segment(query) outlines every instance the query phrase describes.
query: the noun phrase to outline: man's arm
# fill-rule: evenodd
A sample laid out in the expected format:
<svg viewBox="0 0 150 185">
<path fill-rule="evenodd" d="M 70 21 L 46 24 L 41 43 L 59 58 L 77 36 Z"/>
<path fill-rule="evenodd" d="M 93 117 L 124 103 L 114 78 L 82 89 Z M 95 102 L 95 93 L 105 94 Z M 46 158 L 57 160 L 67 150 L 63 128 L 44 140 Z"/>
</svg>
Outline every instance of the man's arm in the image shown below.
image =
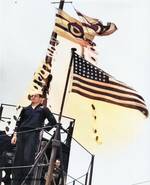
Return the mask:
<svg viewBox="0 0 150 185">
<path fill-rule="evenodd" d="M 23 111 L 24 113 L 23 108 L 20 114 L 19 118 L 16 123 L 16 126 L 15 127 L 13 136 L 11 140 L 11 144 L 16 144 L 17 140 L 17 133 L 19 129 L 21 122 L 23 118 Z"/>
<path fill-rule="evenodd" d="M 57 124 L 56 120 L 54 116 L 50 110 L 46 107 L 45 110 L 45 115 L 49 122 L 44 126 L 48 126 L 50 127 L 46 128 L 47 131 L 51 130 L 51 127 L 49 126 L 53 126 Z"/>
</svg>

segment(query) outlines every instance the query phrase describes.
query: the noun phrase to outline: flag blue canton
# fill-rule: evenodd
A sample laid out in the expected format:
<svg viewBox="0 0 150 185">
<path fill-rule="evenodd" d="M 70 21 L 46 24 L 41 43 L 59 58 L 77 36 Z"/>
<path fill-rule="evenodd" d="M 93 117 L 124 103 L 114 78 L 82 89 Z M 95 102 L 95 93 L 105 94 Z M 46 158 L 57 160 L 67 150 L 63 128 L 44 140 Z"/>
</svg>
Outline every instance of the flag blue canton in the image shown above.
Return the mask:
<svg viewBox="0 0 150 185">
<path fill-rule="evenodd" d="M 83 59 L 83 58 L 76 54 L 75 53 L 74 69 L 74 73 L 86 78 L 89 79 L 102 82 L 105 83 L 109 83 L 109 76 L 102 70 L 93 65 L 87 61 Z"/>
</svg>

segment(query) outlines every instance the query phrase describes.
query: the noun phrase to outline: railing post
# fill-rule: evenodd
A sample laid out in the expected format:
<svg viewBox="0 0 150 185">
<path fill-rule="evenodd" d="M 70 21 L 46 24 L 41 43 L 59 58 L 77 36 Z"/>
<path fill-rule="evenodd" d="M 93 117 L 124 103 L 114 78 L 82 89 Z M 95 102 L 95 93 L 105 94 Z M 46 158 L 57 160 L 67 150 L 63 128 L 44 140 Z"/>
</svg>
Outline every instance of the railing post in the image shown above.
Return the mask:
<svg viewBox="0 0 150 185">
<path fill-rule="evenodd" d="M 93 172 L 94 160 L 94 155 L 92 155 L 91 164 L 90 176 L 89 181 L 89 185 L 92 185 L 92 178 Z"/>
<path fill-rule="evenodd" d="M 61 124 L 58 123 L 57 126 L 56 132 L 54 138 L 54 140 L 52 140 L 52 150 L 50 159 L 50 163 L 49 165 L 47 178 L 46 183 L 45 185 L 50 185 L 53 179 L 53 171 L 55 160 L 57 149 L 60 145 L 60 139 L 59 141 L 60 137 L 60 130 Z"/>
</svg>

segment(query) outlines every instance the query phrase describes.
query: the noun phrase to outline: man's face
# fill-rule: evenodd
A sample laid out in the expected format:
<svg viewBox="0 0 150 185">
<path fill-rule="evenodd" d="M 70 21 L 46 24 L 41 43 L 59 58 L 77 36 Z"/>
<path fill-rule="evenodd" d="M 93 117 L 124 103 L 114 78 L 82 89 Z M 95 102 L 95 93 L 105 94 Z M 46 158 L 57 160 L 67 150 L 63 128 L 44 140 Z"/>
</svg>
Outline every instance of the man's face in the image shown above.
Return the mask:
<svg viewBox="0 0 150 185">
<path fill-rule="evenodd" d="M 40 104 L 42 100 L 42 96 L 41 98 L 39 94 L 34 94 L 36 95 L 32 95 L 30 98 L 31 102 L 36 104 Z"/>
<path fill-rule="evenodd" d="M 56 168 L 59 168 L 60 164 L 60 160 L 56 160 L 55 164 Z"/>
</svg>

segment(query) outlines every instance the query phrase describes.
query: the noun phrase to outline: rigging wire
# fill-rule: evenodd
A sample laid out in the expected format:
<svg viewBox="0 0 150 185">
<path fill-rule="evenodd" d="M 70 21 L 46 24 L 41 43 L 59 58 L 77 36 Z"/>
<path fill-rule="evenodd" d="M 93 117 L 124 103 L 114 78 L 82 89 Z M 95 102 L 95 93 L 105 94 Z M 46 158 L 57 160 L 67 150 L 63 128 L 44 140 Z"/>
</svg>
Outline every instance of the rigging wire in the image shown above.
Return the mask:
<svg viewBox="0 0 150 185">
<path fill-rule="evenodd" d="M 52 135 L 50 133 L 45 130 L 46 129 L 48 128 L 52 128 L 56 126 L 56 125 L 52 126 L 48 126 L 40 127 L 33 129 L 25 131 L 21 131 L 17 132 L 18 134 L 23 133 L 31 132 L 35 131 L 39 131 L 43 129 L 44 129 L 44 131 L 45 131 L 50 135 Z M 1 138 L 1 136 L 12 135 L 14 133 L 8 133 L 10 134 L 6 134 L 0 135 Z"/>
<path fill-rule="evenodd" d="M 87 175 L 85 174 L 80 177 L 79 177 L 76 179 L 71 176 L 67 174 L 67 176 L 68 176 L 74 180 L 66 184 L 67 185 L 73 182 L 74 181 L 76 181 L 81 184 L 84 185 L 84 184 L 79 181 L 78 180 Z"/>
</svg>

